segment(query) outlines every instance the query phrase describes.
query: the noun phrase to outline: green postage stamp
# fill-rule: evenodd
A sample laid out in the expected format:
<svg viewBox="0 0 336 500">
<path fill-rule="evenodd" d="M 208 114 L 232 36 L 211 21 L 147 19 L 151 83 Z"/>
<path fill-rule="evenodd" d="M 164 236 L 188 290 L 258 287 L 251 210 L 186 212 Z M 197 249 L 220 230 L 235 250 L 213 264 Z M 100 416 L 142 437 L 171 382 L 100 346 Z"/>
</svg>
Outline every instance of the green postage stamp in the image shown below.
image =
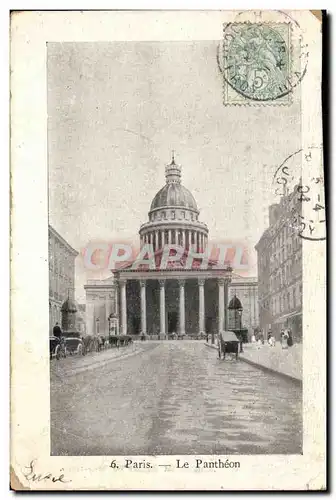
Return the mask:
<svg viewBox="0 0 336 500">
<path fill-rule="evenodd" d="M 224 24 L 223 33 L 223 54 L 224 104 L 291 104 L 292 91 L 301 79 L 301 72 L 293 75 L 292 68 L 291 30 L 289 23 L 253 23 L 240 22 Z"/>
</svg>

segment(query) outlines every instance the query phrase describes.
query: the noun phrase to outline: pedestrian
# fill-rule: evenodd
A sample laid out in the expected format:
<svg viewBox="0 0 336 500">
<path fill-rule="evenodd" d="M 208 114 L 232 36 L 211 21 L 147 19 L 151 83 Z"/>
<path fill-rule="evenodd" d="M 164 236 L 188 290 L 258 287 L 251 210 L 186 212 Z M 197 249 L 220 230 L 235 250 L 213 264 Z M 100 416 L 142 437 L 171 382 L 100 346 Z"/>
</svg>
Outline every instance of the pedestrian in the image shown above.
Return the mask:
<svg viewBox="0 0 336 500">
<path fill-rule="evenodd" d="M 55 326 L 53 328 L 53 335 L 58 338 L 61 338 L 62 334 L 62 332 L 61 327 L 60 327 L 58 322 L 56 322 Z"/>
<path fill-rule="evenodd" d="M 282 329 L 281 334 L 281 343 L 282 349 L 288 349 L 288 332 L 287 330 L 283 331 Z"/>
<path fill-rule="evenodd" d="M 252 335 L 251 342 L 254 344 L 256 341 L 256 337 L 254 332 Z"/>
<path fill-rule="evenodd" d="M 287 341 L 288 347 L 294 346 L 293 345 L 293 337 L 292 332 L 289 328 L 288 332 L 288 336 Z"/>
</svg>

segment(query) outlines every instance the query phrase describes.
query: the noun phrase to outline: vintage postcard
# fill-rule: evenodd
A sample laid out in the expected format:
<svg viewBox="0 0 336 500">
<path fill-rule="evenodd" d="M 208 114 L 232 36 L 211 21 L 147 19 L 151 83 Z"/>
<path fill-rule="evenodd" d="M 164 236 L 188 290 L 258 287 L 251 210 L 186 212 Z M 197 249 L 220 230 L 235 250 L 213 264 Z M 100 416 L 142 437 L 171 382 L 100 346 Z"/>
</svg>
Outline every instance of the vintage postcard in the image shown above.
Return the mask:
<svg viewBox="0 0 336 500">
<path fill-rule="evenodd" d="M 202 11 L 70 11 L 12 12 L 11 25 L 12 297 L 11 366 L 11 486 L 18 490 L 322 490 L 326 488 L 326 240 L 321 92 L 322 20 L 321 11 Z"/>
</svg>

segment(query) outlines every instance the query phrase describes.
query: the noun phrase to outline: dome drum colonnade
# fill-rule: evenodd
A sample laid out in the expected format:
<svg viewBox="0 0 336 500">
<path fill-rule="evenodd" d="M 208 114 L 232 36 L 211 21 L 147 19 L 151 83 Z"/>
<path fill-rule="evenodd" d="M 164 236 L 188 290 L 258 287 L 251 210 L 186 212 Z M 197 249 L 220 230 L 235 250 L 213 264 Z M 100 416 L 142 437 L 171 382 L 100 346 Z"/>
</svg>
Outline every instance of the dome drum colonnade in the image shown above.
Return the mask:
<svg viewBox="0 0 336 500">
<path fill-rule="evenodd" d="M 127 335 L 127 317 L 128 313 L 127 300 L 127 281 L 139 281 L 140 308 L 141 314 L 141 332 L 144 336 L 148 333 L 147 316 L 147 295 L 146 290 L 148 282 L 154 280 L 159 283 L 159 325 L 160 337 L 165 338 L 167 321 L 166 310 L 166 284 L 168 280 L 177 281 L 179 289 L 178 322 L 180 335 L 184 335 L 186 331 L 186 322 L 185 313 L 186 295 L 185 284 L 188 279 L 197 280 L 198 286 L 198 324 L 199 334 L 205 334 L 205 310 L 204 289 L 206 280 L 216 280 L 218 292 L 217 298 L 218 314 L 216 329 L 220 331 L 227 328 L 227 322 L 228 286 L 231 280 L 232 269 L 186 269 L 177 271 L 168 270 L 156 270 L 140 271 L 132 270 L 131 266 L 120 271 L 116 271 L 116 275 L 120 293 L 120 317 L 122 334 Z M 164 244 L 174 244 L 182 246 L 187 250 L 191 248 L 196 252 L 200 252 L 206 247 L 208 240 L 208 226 L 198 220 L 199 212 L 196 202 L 192 194 L 181 183 L 181 167 L 176 164 L 173 156 L 171 163 L 165 167 L 166 185 L 157 193 L 152 202 L 149 213 L 149 221 L 142 225 L 139 232 L 141 247 L 145 244 L 152 244 L 155 252 L 162 250 Z"/>
</svg>

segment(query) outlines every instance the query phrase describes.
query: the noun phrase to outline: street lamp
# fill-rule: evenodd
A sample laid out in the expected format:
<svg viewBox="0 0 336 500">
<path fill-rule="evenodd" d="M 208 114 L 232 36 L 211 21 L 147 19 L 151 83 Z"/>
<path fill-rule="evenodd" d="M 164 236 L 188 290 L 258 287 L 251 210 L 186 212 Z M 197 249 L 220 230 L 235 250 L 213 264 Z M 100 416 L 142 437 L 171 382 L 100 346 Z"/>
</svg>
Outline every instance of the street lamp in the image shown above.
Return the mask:
<svg viewBox="0 0 336 500">
<path fill-rule="evenodd" d="M 235 310 L 236 322 L 235 320 L 237 330 L 241 330 L 242 328 L 242 311 L 243 311 L 242 307 L 240 307 Z M 240 334 L 240 351 L 242 354 L 243 350 L 243 344 L 242 331 Z"/>
<path fill-rule="evenodd" d="M 112 344 L 111 337 L 111 332 L 112 328 L 111 323 L 112 323 L 113 315 L 111 312 L 110 314 L 107 319 L 108 319 L 108 330 L 109 346 L 113 345 Z"/>
</svg>

